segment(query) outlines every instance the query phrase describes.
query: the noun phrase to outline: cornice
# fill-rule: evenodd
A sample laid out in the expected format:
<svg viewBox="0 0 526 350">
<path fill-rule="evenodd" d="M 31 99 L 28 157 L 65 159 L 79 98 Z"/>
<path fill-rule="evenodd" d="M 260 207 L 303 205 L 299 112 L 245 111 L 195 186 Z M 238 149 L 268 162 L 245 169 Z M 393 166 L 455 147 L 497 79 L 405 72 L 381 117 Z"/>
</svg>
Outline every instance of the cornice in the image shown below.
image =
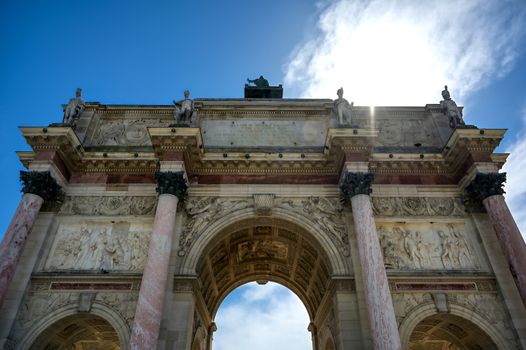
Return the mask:
<svg viewBox="0 0 526 350">
<path fill-rule="evenodd" d="M 99 152 L 89 152 L 85 150 L 72 129 L 63 127 L 23 127 L 21 130 L 27 142 L 32 148 L 33 152 L 17 152 L 21 161 L 26 167 L 35 159 L 37 153 L 43 151 L 57 151 L 71 173 L 86 173 L 151 175 L 158 170 L 160 160 L 184 160 L 189 176 L 212 175 L 225 176 L 322 176 L 339 177 L 344 162 L 348 161 L 347 154 L 359 154 L 369 165 L 369 171 L 379 175 L 395 176 L 414 175 L 454 175 L 461 170 L 471 152 L 488 153 L 491 160 L 500 168 L 505 162 L 507 154 L 493 154 L 506 130 L 494 129 L 456 129 L 441 153 L 375 153 L 373 146 L 378 135 L 378 130 L 353 128 L 329 128 L 323 151 L 311 152 L 214 152 L 204 149 L 200 128 L 148 128 L 153 146 L 152 152 L 129 152 L 116 147 L 115 151 Z"/>
</svg>

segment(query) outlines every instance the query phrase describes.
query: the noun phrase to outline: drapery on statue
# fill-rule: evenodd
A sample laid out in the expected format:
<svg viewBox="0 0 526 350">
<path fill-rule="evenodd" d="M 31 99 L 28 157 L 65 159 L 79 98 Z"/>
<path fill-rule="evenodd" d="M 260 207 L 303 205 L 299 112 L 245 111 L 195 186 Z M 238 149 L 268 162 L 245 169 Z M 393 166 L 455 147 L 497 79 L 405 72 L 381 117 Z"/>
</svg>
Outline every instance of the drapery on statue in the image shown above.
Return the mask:
<svg viewBox="0 0 526 350">
<path fill-rule="evenodd" d="M 194 111 L 194 101 L 189 98 L 190 94 L 189 90 L 184 90 L 184 99 L 179 101 L 172 101 L 175 107 L 174 112 L 174 116 L 177 124 L 190 124 Z"/>
<path fill-rule="evenodd" d="M 449 120 L 449 126 L 453 129 L 455 129 L 462 125 L 465 125 L 464 120 L 463 122 L 462 114 L 458 107 L 456 103 L 451 99 L 450 94 L 446 85 L 444 90 L 442 92 L 442 96 L 445 100 L 440 101 L 441 111 L 447 116 Z"/>
<path fill-rule="evenodd" d="M 252 80 L 251 80 L 247 78 L 247 82 L 255 84 L 255 87 L 260 88 L 265 88 L 269 87 L 269 83 L 261 74 L 260 77 L 256 79 Z"/>
<path fill-rule="evenodd" d="M 349 103 L 343 96 L 343 87 L 337 90 L 338 99 L 334 100 L 334 111 L 338 118 L 339 125 L 347 125 L 351 124 L 351 120 L 352 114 L 353 103 Z"/>
<path fill-rule="evenodd" d="M 75 120 L 80 117 L 80 114 L 84 111 L 85 107 L 85 101 L 81 98 L 82 89 L 77 87 L 76 92 L 76 97 L 70 99 L 68 103 L 64 108 L 64 112 L 63 123 L 71 125 L 74 124 Z"/>
</svg>

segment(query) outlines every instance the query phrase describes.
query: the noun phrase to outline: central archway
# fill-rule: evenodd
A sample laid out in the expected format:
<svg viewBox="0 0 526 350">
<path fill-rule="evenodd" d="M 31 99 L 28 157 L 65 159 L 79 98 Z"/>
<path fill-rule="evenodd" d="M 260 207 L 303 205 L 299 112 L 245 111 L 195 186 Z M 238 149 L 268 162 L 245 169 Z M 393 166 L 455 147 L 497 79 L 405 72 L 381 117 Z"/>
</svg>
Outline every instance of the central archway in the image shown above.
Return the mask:
<svg viewBox="0 0 526 350">
<path fill-rule="evenodd" d="M 257 225 L 253 220 L 244 220 L 226 228 L 207 246 L 197 265 L 197 272 L 205 304 L 212 319 L 214 318 L 219 306 L 224 298 L 233 290 L 239 286 L 248 282 L 257 281 L 261 283 L 272 281 L 280 284 L 292 290 L 304 304 L 312 321 L 330 283 L 331 270 L 327 257 L 323 250 L 308 232 L 293 224 L 279 220 L 273 220 L 272 225 Z"/>
</svg>

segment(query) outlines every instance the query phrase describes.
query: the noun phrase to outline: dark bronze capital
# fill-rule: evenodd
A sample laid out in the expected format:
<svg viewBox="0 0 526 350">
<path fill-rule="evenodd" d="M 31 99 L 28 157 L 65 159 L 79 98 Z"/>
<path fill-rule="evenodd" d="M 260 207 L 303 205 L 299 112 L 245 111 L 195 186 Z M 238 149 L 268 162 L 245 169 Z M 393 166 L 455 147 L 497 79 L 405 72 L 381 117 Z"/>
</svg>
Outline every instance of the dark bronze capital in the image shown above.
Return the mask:
<svg viewBox="0 0 526 350">
<path fill-rule="evenodd" d="M 346 173 L 344 179 L 340 187 L 341 193 L 345 200 L 350 200 L 353 196 L 361 194 L 369 195 L 372 192 L 371 185 L 374 179 L 374 173 L 369 173 L 358 172 L 356 173 Z"/>
<path fill-rule="evenodd" d="M 44 199 L 44 201 L 61 201 L 64 195 L 60 187 L 55 180 L 51 175 L 49 171 L 42 172 L 34 171 L 28 172 L 24 171 L 20 171 L 20 179 L 23 183 L 23 187 L 21 191 L 24 193 L 29 193 L 37 195 Z"/>
<path fill-rule="evenodd" d="M 155 174 L 155 178 L 157 181 L 158 185 L 156 189 L 159 194 L 171 194 L 176 196 L 181 201 L 186 195 L 188 187 L 182 171 L 178 172 L 163 172 L 157 171 Z"/>
<path fill-rule="evenodd" d="M 477 173 L 476 177 L 471 183 L 465 190 L 468 196 L 475 199 L 481 201 L 488 197 L 495 195 L 501 195 L 505 193 L 503 187 L 506 180 L 506 173 Z"/>
</svg>

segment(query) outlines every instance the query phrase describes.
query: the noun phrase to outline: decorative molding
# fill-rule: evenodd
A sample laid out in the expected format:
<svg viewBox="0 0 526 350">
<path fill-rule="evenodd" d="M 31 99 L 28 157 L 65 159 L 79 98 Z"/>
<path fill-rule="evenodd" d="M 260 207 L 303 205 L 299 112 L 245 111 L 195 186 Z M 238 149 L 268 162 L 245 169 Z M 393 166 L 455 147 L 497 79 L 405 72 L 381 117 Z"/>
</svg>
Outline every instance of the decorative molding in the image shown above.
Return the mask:
<svg viewBox="0 0 526 350">
<path fill-rule="evenodd" d="M 157 171 L 155 174 L 155 178 L 158 184 L 156 191 L 160 194 L 171 194 L 175 196 L 180 200 L 184 199 L 187 193 L 187 188 L 188 188 L 186 180 L 182 171 L 178 172 L 165 172 Z"/>
<path fill-rule="evenodd" d="M 340 187 L 342 194 L 345 200 L 349 200 L 356 195 L 363 194 L 368 195 L 372 193 L 371 185 L 374 179 L 374 174 L 370 173 L 363 173 L 359 172 L 353 173 L 349 172 L 345 174 L 344 178 Z"/>
<path fill-rule="evenodd" d="M 64 194 L 61 188 L 56 181 L 51 175 L 49 171 L 40 172 L 36 171 L 27 172 L 25 171 L 20 171 L 20 179 L 23 183 L 23 187 L 21 191 L 24 193 L 29 193 L 37 195 L 44 199 L 46 201 L 62 201 Z"/>
<path fill-rule="evenodd" d="M 459 217 L 466 216 L 464 206 L 460 198 L 448 197 L 372 197 L 373 213 L 377 216 L 394 217 L 413 216 L 452 216 Z"/>
<path fill-rule="evenodd" d="M 60 214 L 71 215 L 105 215 L 109 216 L 118 215 L 152 215 L 154 214 L 157 201 L 157 197 L 147 196 L 114 196 L 110 197 L 104 196 L 67 196 L 59 212 Z"/>
</svg>

